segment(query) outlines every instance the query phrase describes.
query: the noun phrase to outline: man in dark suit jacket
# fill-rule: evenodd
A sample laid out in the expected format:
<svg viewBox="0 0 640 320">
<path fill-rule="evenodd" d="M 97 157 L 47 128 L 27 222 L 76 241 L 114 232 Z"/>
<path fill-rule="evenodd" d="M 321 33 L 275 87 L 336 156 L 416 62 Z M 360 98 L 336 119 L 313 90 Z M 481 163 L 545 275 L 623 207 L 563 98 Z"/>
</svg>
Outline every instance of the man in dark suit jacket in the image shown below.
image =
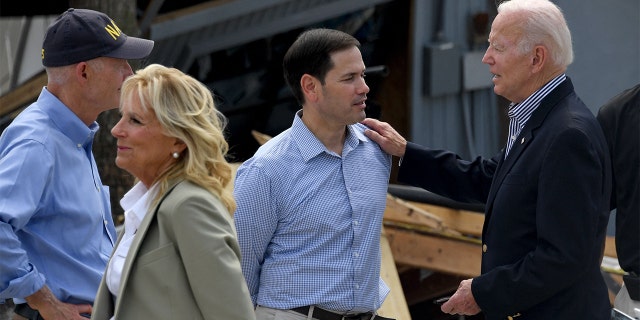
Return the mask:
<svg viewBox="0 0 640 320">
<path fill-rule="evenodd" d="M 434 150 L 409 143 L 387 124 L 369 118 L 362 122 L 371 128 L 366 135 L 379 143 L 384 150 L 402 158 L 397 180 L 461 201 L 486 203 L 482 251 L 481 275 L 461 282 L 459 288 L 441 308 L 444 313 L 470 315 L 483 313 L 486 319 L 609 319 L 611 310 L 608 294 L 600 269 L 609 210 L 611 179 L 610 161 L 603 133 L 593 114 L 578 97 L 565 71 L 573 58 L 570 32 L 559 8 L 548 0 L 511 0 L 500 5 L 489 36 L 489 46 L 483 59 L 493 75 L 494 92 L 512 102 L 509 108 L 510 126 L 507 147 L 492 159 L 477 158 L 473 161 L 467 161 L 448 151 Z"/>
<path fill-rule="evenodd" d="M 618 259 L 621 268 L 628 273 L 624 277 L 624 285 L 617 295 L 614 303 L 615 307 L 631 316 L 640 317 L 640 83 L 633 87 L 623 91 L 602 106 L 599 110 L 597 118 L 604 131 L 611 157 L 613 172 L 613 186 L 611 198 L 611 209 L 616 209 L 616 224 L 615 240 Z"/>
</svg>

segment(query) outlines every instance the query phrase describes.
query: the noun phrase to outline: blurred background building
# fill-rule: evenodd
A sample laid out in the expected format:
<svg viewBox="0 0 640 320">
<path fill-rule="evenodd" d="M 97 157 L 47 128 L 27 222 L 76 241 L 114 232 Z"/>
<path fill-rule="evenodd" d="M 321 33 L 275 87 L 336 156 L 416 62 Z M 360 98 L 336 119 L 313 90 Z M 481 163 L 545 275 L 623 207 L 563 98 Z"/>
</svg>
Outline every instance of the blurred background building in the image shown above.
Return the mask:
<svg viewBox="0 0 640 320">
<path fill-rule="evenodd" d="M 290 126 L 295 112 L 299 109 L 282 76 L 281 64 L 284 53 L 300 32 L 311 27 L 325 27 L 343 30 L 359 39 L 367 71 L 367 82 L 371 88 L 367 103 L 368 115 L 390 123 L 409 140 L 432 147 L 449 149 L 469 158 L 479 155 L 489 156 L 499 151 L 504 144 L 508 120 L 506 114 L 507 102 L 493 93 L 490 72 L 480 61 L 486 47 L 491 22 L 496 13 L 496 0 L 142 0 L 0 1 L 0 130 L 4 129 L 21 110 L 36 99 L 46 79 L 40 59 L 41 42 L 48 24 L 69 7 L 98 9 L 111 16 L 125 33 L 148 38 L 157 42 L 149 59 L 131 64 L 136 68 L 153 62 L 175 67 L 189 73 L 209 86 L 216 96 L 219 109 L 229 118 L 228 137 L 231 146 L 230 161 L 241 162 L 250 157 L 259 145 L 251 134 L 252 129 L 273 136 Z M 595 114 L 601 105 L 620 91 L 640 82 L 640 0 L 557 0 L 572 31 L 575 59 L 568 71 L 578 94 Z M 118 200 L 130 186 L 131 179 L 114 166 L 115 144 L 108 131 L 118 118 L 117 111 L 104 113 L 99 119 L 102 129 L 94 145 L 104 182 L 112 187 L 112 206 L 117 220 L 122 219 Z"/>
</svg>

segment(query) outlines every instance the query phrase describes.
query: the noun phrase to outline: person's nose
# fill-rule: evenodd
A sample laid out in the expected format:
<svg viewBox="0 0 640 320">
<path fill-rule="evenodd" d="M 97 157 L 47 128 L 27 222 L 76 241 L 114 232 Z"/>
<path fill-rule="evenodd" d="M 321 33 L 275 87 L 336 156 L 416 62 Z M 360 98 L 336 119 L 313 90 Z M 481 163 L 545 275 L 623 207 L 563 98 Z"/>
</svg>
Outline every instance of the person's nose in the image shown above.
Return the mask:
<svg viewBox="0 0 640 320">
<path fill-rule="evenodd" d="M 360 87 L 359 85 L 359 94 L 365 94 L 369 93 L 370 89 L 366 82 L 364 78 L 360 78 L 362 79 L 362 83 Z"/>
<path fill-rule="evenodd" d="M 111 133 L 115 138 L 119 138 L 123 136 L 123 131 L 121 128 L 122 117 L 115 125 L 111 130 Z"/>
<path fill-rule="evenodd" d="M 490 65 L 493 64 L 493 60 L 490 53 L 491 47 L 489 47 L 485 52 L 485 53 L 482 58 L 482 63 Z"/>
</svg>

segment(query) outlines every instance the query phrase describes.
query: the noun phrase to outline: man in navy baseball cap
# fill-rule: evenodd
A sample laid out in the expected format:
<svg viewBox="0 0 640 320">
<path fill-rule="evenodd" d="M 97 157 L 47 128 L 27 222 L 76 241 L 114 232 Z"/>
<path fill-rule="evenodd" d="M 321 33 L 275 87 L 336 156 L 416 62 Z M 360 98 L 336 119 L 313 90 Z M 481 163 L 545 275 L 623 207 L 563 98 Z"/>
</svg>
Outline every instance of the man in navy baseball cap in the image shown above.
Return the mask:
<svg viewBox="0 0 640 320">
<path fill-rule="evenodd" d="M 102 184 L 92 149 L 93 139 L 100 127 L 96 120 L 101 112 L 117 108 L 120 104 L 122 82 L 134 73 L 128 60 L 146 58 L 151 52 L 155 42 L 126 36 L 111 18 L 100 12 L 82 9 L 69 9 L 51 24 L 44 38 L 42 49 L 42 60 L 48 79 L 37 100 L 20 113 L 0 135 L 0 248 L 0 302 L 11 298 L 15 304 L 13 319 L 52 319 L 81 320 L 90 316 L 94 299 L 117 238 L 115 226 L 112 218 L 109 187 Z"/>
<path fill-rule="evenodd" d="M 49 27 L 44 38 L 42 52 L 42 62 L 45 67 L 56 67 L 69 65 L 99 57 L 108 57 L 124 59 L 141 59 L 146 57 L 152 52 L 154 41 L 128 36 L 122 32 L 115 22 L 104 13 L 92 10 L 70 8 L 56 19 Z"/>
</svg>

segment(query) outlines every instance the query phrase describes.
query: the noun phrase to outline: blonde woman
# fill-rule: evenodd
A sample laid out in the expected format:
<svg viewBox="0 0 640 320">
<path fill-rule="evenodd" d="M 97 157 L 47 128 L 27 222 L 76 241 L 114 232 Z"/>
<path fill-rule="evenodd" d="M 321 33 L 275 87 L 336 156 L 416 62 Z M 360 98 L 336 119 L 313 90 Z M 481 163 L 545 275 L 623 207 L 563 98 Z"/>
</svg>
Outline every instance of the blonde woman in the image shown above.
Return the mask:
<svg viewBox="0 0 640 320">
<path fill-rule="evenodd" d="M 123 83 L 120 109 L 122 117 L 112 130 L 112 134 L 117 140 L 116 165 L 133 175 L 138 182 L 121 200 L 125 213 L 125 225 L 102 281 L 96 300 L 92 319 L 106 320 L 147 319 L 254 319 L 252 304 L 241 271 L 239 249 L 230 213 L 235 210 L 235 202 L 230 191 L 226 189 L 232 178 L 232 169 L 225 159 L 228 146 L 223 134 L 225 119 L 215 107 L 211 93 L 207 87 L 179 70 L 154 64 L 138 71 Z"/>
</svg>

